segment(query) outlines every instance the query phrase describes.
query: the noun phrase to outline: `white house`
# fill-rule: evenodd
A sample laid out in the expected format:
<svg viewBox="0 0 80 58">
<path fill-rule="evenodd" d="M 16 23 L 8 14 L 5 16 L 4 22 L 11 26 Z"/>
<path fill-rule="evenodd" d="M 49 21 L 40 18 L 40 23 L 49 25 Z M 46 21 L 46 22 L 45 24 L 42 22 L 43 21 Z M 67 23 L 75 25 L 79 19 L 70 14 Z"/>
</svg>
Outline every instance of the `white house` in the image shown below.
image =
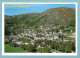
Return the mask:
<svg viewBox="0 0 80 58">
<path fill-rule="evenodd" d="M 58 39 L 59 38 L 58 35 L 54 35 L 54 39 Z"/>
</svg>

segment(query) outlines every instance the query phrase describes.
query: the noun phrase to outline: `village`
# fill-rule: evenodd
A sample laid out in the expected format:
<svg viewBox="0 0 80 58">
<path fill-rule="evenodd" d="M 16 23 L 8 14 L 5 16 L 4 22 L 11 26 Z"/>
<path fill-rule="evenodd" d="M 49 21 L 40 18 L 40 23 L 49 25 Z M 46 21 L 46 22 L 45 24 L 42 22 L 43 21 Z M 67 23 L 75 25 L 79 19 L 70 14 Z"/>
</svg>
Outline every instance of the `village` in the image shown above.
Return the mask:
<svg viewBox="0 0 80 58">
<path fill-rule="evenodd" d="M 24 44 L 24 45 L 28 45 L 30 44 L 33 45 L 33 46 L 37 44 L 34 42 L 41 40 L 37 45 L 36 49 L 40 47 L 45 47 L 46 46 L 46 47 L 49 47 L 49 49 L 54 49 L 50 47 L 50 45 L 49 45 L 51 43 L 47 44 L 44 42 L 44 40 L 49 40 L 53 42 L 53 41 L 56 41 L 56 42 L 74 42 L 75 41 L 75 32 L 72 31 L 73 30 L 67 29 L 66 27 L 64 30 L 65 32 L 64 33 L 62 29 L 60 29 L 60 27 L 53 27 L 52 30 L 50 28 L 44 28 L 43 26 L 40 26 L 36 28 L 32 28 L 31 26 L 30 29 L 28 29 L 26 30 L 24 29 L 24 31 L 21 34 L 15 35 L 12 34 L 9 36 L 9 39 L 5 39 L 5 43 L 9 43 L 9 42 L 12 42 L 18 45 L 21 45 Z M 57 51 L 56 49 L 55 52 L 56 52 L 58 53 L 62 51 Z M 59 29 L 58 31 L 57 29 Z M 53 51 L 52 53 L 54 53 Z M 57 30 L 57 31 L 56 30 Z"/>
</svg>

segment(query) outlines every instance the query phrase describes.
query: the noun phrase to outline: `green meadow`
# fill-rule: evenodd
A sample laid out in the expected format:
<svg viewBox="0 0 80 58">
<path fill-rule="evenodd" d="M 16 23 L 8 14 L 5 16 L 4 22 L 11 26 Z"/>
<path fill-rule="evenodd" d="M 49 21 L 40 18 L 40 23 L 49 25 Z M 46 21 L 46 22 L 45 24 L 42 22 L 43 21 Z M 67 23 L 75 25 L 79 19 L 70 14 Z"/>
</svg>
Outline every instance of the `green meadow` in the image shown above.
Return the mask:
<svg viewBox="0 0 80 58">
<path fill-rule="evenodd" d="M 28 53 L 28 52 L 23 50 L 19 48 L 12 47 L 7 44 L 5 44 L 5 51 L 3 52 L 8 53 Z"/>
</svg>

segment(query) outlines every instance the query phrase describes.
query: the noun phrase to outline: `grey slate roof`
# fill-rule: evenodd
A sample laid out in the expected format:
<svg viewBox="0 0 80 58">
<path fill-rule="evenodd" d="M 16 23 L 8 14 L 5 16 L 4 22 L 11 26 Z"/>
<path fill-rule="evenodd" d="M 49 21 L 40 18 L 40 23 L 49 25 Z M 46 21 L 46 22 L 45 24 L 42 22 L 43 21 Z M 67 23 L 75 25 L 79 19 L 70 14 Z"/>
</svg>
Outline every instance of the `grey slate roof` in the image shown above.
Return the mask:
<svg viewBox="0 0 80 58">
<path fill-rule="evenodd" d="M 45 47 L 46 46 L 44 42 L 42 42 L 38 45 L 40 45 L 40 47 Z"/>
</svg>

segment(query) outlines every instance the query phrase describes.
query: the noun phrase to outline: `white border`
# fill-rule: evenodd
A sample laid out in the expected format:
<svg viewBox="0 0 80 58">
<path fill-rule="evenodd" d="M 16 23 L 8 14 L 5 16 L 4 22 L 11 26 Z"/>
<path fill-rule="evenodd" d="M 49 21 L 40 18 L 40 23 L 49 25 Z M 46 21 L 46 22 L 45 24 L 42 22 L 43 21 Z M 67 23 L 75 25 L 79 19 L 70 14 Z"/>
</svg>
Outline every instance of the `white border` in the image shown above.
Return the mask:
<svg viewBox="0 0 80 58">
<path fill-rule="evenodd" d="M 26 2 L 2 2 L 2 55 L 17 55 L 21 56 L 25 55 L 28 56 L 77 56 L 77 2 L 53 2 L 55 3 L 51 2 L 28 2 L 30 3 Z M 75 5 L 76 9 L 76 53 L 4 53 L 4 4 L 75 4 L 76 6 Z"/>
</svg>

